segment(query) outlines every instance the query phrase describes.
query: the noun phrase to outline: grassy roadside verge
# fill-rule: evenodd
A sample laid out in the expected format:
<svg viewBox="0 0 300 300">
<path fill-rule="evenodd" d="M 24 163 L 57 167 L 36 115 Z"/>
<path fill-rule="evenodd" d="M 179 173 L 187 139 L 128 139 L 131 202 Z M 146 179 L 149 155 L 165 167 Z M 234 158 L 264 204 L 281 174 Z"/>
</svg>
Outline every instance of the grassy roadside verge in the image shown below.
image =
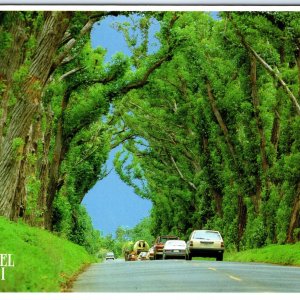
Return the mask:
<svg viewBox="0 0 300 300">
<path fill-rule="evenodd" d="M 85 266 L 96 261 L 95 258 L 88 254 L 84 248 L 62 238 L 60 238 L 44 230 L 17 223 L 11 222 L 0 216 L 0 254 L 12 254 L 14 267 L 5 267 L 5 280 L 1 280 L 1 266 L 0 269 L 0 292 L 58 292 L 66 288 L 68 283 Z"/>
<path fill-rule="evenodd" d="M 224 260 L 227 261 L 250 262 L 257 262 L 270 263 L 284 265 L 289 265 L 300 266 L 300 242 L 295 244 L 281 245 L 270 245 L 263 248 L 255 249 L 248 250 L 239 252 L 224 252 Z"/>
</svg>

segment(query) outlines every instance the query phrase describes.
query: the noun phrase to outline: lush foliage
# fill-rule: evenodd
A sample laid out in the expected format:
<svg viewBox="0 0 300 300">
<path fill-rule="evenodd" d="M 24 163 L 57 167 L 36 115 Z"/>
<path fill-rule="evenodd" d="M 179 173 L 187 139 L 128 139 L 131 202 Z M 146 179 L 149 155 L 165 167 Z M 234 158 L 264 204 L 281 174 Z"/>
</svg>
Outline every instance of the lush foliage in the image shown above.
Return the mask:
<svg viewBox="0 0 300 300">
<path fill-rule="evenodd" d="M 109 64 L 104 61 L 105 49 L 92 49 L 89 35 L 93 24 L 106 16 L 124 12 L 0 12 L 0 31 L 1 35 L 0 88 L 1 101 L 0 112 L 0 214 L 15 220 L 21 218 L 29 224 L 47 228 L 85 247 L 91 253 L 96 253 L 100 248 L 113 249 L 119 255 L 125 241 L 142 237 L 151 243 L 154 236 L 161 234 L 176 234 L 185 239 L 193 228 L 213 228 L 221 231 L 229 248 L 240 249 L 258 247 L 268 244 L 294 242 L 300 240 L 300 103 L 300 49 L 299 12 L 223 12 L 217 21 L 206 12 L 159 12 L 134 14 L 133 21 L 114 25 L 124 35 L 132 54 L 130 58 L 119 52 Z M 129 232 L 120 227 L 115 241 L 111 236 L 103 239 L 93 228 L 87 213 L 81 206 L 83 197 L 93 185 L 107 174 L 105 166 L 109 151 L 120 144 L 124 147 L 115 160 L 115 167 L 123 181 L 134 187 L 136 193 L 154 202 L 151 216 Z M 156 35 L 160 47 L 155 54 L 149 51 L 149 29 L 153 19 L 160 23 L 160 30 Z"/>
<path fill-rule="evenodd" d="M 116 121 L 117 117 L 111 113 L 112 103 L 131 90 L 145 85 L 150 74 L 169 57 L 169 46 L 162 47 L 157 53 L 147 54 L 147 33 L 151 16 L 140 14 L 140 23 L 144 33 L 144 42 L 139 51 L 135 51 L 135 59 L 141 60 L 138 64 L 128 57 L 119 52 L 109 63 L 104 62 L 105 50 L 101 48 L 92 49 L 89 35 L 93 24 L 108 15 L 122 14 L 111 12 L 11 12 L 1 13 L 0 25 L 2 48 L 4 59 L 0 65 L 1 94 L 2 98 L 1 105 L 0 137 L 3 142 L 0 148 L 0 214 L 15 220 L 21 218 L 31 225 L 47 228 L 83 246 L 91 253 L 98 252 L 101 238 L 99 233 L 93 229 L 90 218 L 81 204 L 84 196 L 95 183 L 107 174 L 104 164 L 107 159 L 109 151 L 126 139 L 126 133 L 119 137 L 119 130 L 112 126 Z M 10 59 L 16 63 L 9 64 Z"/>
<path fill-rule="evenodd" d="M 84 248 L 64 239 L 51 234 L 45 230 L 33 228 L 24 224 L 11 222 L 0 216 L 0 226 L 1 234 L 0 245 L 1 253 L 8 253 L 13 254 L 14 267 L 7 267 L 5 271 L 5 281 L 0 281 L 0 292 L 56 292 L 65 288 L 69 280 L 86 265 L 95 262 L 95 258 L 89 255 Z"/>
<path fill-rule="evenodd" d="M 299 241 L 300 176 L 299 170 L 299 78 L 300 70 L 298 46 L 298 13 L 241 13 L 223 13 L 221 20 L 215 20 L 205 13 L 192 13 L 179 13 L 170 38 L 176 46 L 172 60 L 166 63 L 151 76 L 148 85 L 125 96 L 117 105 L 118 112 L 122 117 L 120 123 L 129 127 L 135 137 L 124 144 L 123 150 L 116 159 L 116 167 L 122 179 L 134 187 L 137 193 L 152 200 L 152 235 L 173 233 L 186 238 L 193 228 L 211 228 L 222 231 L 228 248 L 240 249 L 260 247 L 267 244 Z"/>
</svg>

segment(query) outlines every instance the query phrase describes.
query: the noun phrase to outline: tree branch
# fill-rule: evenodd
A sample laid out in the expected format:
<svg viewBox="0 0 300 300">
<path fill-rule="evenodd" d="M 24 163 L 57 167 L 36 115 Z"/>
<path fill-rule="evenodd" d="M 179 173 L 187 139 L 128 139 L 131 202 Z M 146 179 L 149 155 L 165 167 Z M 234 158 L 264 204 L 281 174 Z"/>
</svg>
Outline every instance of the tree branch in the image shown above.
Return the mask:
<svg viewBox="0 0 300 300">
<path fill-rule="evenodd" d="M 172 58 L 174 45 L 170 45 L 170 31 L 173 27 L 176 21 L 178 20 L 179 16 L 175 14 L 174 15 L 169 24 L 168 33 L 166 37 L 167 45 L 167 53 L 152 65 L 145 73 L 142 79 L 135 82 L 131 83 L 123 88 L 120 93 L 126 93 L 133 89 L 141 88 L 142 87 L 147 84 L 149 76 L 166 61 L 170 60 Z"/>
<path fill-rule="evenodd" d="M 78 72 L 79 71 L 83 70 L 84 69 L 86 68 L 84 67 L 78 67 L 71 70 L 72 71 L 67 72 L 60 77 L 59 80 L 60 81 L 61 81 L 70 76 Z"/>
<path fill-rule="evenodd" d="M 83 36 L 88 32 L 90 31 L 95 21 L 92 19 L 90 19 L 84 26 L 81 30 L 77 38 L 72 38 L 68 41 L 64 47 L 63 51 L 61 52 L 55 60 L 53 65 L 52 68 L 56 69 L 56 68 L 63 60 L 69 53 L 71 50 L 75 45 L 78 39 L 79 39 Z"/>
<path fill-rule="evenodd" d="M 231 16 L 229 17 L 235 29 L 237 34 L 241 41 L 243 45 L 248 51 L 254 55 L 254 56 L 261 64 L 274 79 L 276 79 L 283 88 L 291 100 L 293 104 L 295 107 L 297 115 L 300 115 L 300 106 L 297 99 L 293 93 L 284 81 L 280 76 L 280 74 L 278 70 L 274 70 L 248 43 L 243 35 L 239 29 L 238 29 Z"/>
<path fill-rule="evenodd" d="M 175 160 L 174 159 L 172 155 L 170 155 L 171 160 L 180 177 L 183 180 L 187 183 L 188 183 L 190 187 L 191 187 L 195 190 L 197 190 L 196 185 L 195 187 L 194 183 L 190 182 L 191 181 L 186 180 L 182 173 L 178 167 Z"/>
<path fill-rule="evenodd" d="M 127 140 L 128 140 L 132 139 L 136 137 L 136 134 L 132 134 L 134 133 L 127 135 L 126 135 L 121 139 L 117 141 L 116 141 L 110 145 L 110 148 L 111 150 L 117 147 L 121 144 Z"/>
<path fill-rule="evenodd" d="M 237 168 L 238 169 L 239 169 L 237 161 L 236 155 L 233 144 L 231 143 L 228 130 L 226 125 L 217 107 L 216 103 L 212 90 L 211 83 L 206 79 L 207 82 L 206 83 L 208 96 L 209 102 L 211 106 L 213 112 L 221 129 L 223 133 L 230 152 L 235 165 Z"/>
<path fill-rule="evenodd" d="M 152 66 L 147 70 L 142 79 L 136 82 L 130 84 L 124 87 L 121 91 L 121 93 L 128 93 L 130 90 L 140 88 L 144 86 L 147 82 L 149 77 L 153 72 L 155 70 L 161 66 L 163 62 L 167 61 L 171 56 L 171 55 L 169 52 L 167 55 L 163 57 L 159 60 Z"/>
</svg>

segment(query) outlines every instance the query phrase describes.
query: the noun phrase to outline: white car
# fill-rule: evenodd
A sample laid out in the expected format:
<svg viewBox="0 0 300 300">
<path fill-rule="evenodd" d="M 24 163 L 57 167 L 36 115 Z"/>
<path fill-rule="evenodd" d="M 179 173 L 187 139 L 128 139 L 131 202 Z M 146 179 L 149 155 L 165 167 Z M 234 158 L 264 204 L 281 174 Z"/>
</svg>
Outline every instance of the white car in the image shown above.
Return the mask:
<svg viewBox="0 0 300 300">
<path fill-rule="evenodd" d="M 137 259 L 140 260 L 147 260 L 147 252 L 143 251 L 144 252 L 140 252 Z"/>
<path fill-rule="evenodd" d="M 194 257 L 215 257 L 217 261 L 222 261 L 223 259 L 224 247 L 224 243 L 223 239 L 221 235 L 218 231 L 208 230 L 194 230 L 191 234 L 187 243 L 186 252 L 186 260 L 190 260 Z"/>
<path fill-rule="evenodd" d="M 112 252 L 108 252 L 106 255 L 105 259 L 108 260 L 114 260 L 115 258 L 114 253 Z"/>
<path fill-rule="evenodd" d="M 174 258 L 182 258 L 184 259 L 186 255 L 186 242 L 183 240 L 169 240 L 165 243 L 163 251 L 163 257 L 164 261 L 165 259 L 173 257 Z"/>
</svg>

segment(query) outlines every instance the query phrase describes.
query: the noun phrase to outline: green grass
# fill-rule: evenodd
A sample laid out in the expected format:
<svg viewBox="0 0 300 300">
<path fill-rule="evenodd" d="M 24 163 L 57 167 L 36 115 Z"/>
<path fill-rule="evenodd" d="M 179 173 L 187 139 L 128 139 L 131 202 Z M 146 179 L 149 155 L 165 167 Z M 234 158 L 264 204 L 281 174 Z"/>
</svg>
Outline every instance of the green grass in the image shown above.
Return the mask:
<svg viewBox="0 0 300 300">
<path fill-rule="evenodd" d="M 224 260 L 227 261 L 250 262 L 257 262 L 270 263 L 284 265 L 289 265 L 300 266 L 300 242 L 295 244 L 281 245 L 270 245 L 263 248 L 247 250 L 245 251 L 231 253 L 225 251 L 224 256 Z"/>
<path fill-rule="evenodd" d="M 11 222 L 0 216 L 0 254 L 13 254 L 13 258 L 15 267 L 5 268 L 5 281 L 1 280 L 0 281 L 0 292 L 60 292 L 72 278 L 85 266 L 95 261 L 95 258 L 89 255 L 84 248 L 62 238 L 56 236 L 45 230 L 32 227 L 23 224 Z M 1 267 L 0 269 L 0 279 L 1 279 Z"/>
</svg>

